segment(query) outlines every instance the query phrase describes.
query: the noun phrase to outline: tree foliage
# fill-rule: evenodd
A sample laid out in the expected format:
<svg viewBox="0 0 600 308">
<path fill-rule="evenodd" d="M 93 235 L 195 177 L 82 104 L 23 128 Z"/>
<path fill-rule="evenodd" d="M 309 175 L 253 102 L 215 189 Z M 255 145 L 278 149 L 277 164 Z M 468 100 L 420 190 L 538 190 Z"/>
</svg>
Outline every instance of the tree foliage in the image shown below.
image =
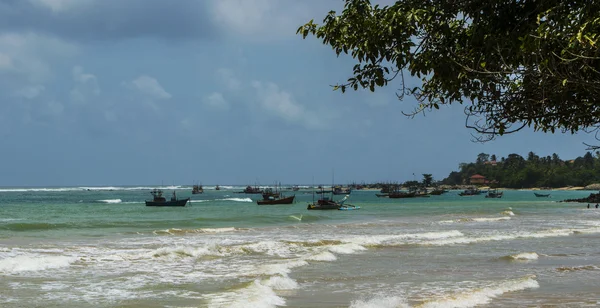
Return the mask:
<svg viewBox="0 0 600 308">
<path fill-rule="evenodd" d="M 558 130 L 574 133 L 581 130 L 598 132 L 600 125 L 600 1 L 580 0 L 400 0 L 389 6 L 373 6 L 369 0 L 345 0 L 344 10 L 338 15 L 334 10 L 328 13 L 320 26 L 312 20 L 297 30 L 305 38 L 311 34 L 332 47 L 336 54 L 350 54 L 357 62 L 348 81 L 333 87 L 344 92 L 349 89 L 367 88 L 371 90 L 389 85 L 393 81 L 399 84 L 398 98 L 402 99 L 406 95 L 413 95 L 420 104 L 409 116 L 440 107 L 445 104 L 464 103 L 468 127 L 475 129 L 480 140 L 487 140 L 499 135 L 515 132 L 528 125 L 537 131 L 552 132 Z M 422 85 L 408 89 L 404 81 L 405 72 L 420 79 Z"/>
<path fill-rule="evenodd" d="M 596 183 L 600 183 L 600 152 L 596 152 L 596 157 L 590 152 L 573 160 L 563 160 L 555 153 L 550 156 L 541 157 L 530 151 L 526 159 L 517 154 L 510 154 L 499 162 L 493 161 L 482 162 L 478 160 L 472 163 L 463 163 L 459 165 L 459 171 L 452 172 L 441 183 L 448 185 L 468 184 L 469 178 L 475 174 L 481 174 L 492 182 L 491 186 L 515 188 L 549 187 L 554 188 L 570 186 L 585 186 Z M 480 157 L 483 153 L 478 155 Z"/>
</svg>

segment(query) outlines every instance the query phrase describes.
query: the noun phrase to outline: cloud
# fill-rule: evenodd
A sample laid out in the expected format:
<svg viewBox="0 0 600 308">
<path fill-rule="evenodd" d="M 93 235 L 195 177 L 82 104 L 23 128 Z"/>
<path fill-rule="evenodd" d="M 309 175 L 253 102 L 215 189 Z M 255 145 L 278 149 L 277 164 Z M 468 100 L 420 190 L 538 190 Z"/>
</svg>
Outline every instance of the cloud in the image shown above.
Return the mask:
<svg viewBox="0 0 600 308">
<path fill-rule="evenodd" d="M 225 68 L 221 68 L 216 71 L 216 73 L 217 77 L 221 83 L 225 85 L 229 90 L 235 91 L 240 89 L 241 87 L 241 82 L 235 76 L 235 75 L 232 70 Z"/>
<path fill-rule="evenodd" d="M 0 52 L 0 70 L 2 70 L 11 69 L 13 66 L 11 57 L 5 54 Z"/>
<path fill-rule="evenodd" d="M 62 12 L 89 4 L 90 0 L 30 0 L 31 3 L 37 6 L 48 8 L 53 12 L 56 13 Z"/>
<path fill-rule="evenodd" d="M 20 89 L 14 92 L 14 95 L 18 97 L 22 97 L 28 99 L 32 99 L 39 96 L 45 89 L 45 86 L 41 85 L 33 85 L 31 86 L 27 86 Z"/>
<path fill-rule="evenodd" d="M 324 17 L 328 11 L 339 6 L 338 3 L 330 1 L 292 1 L 270 0 L 215 0 L 211 2 L 211 12 L 214 23 L 223 27 L 230 33 L 244 37 L 260 38 L 263 39 L 287 37 L 294 37 L 298 27 L 313 18 Z"/>
<path fill-rule="evenodd" d="M 2 0 L 0 4 L 0 29 L 7 31 L 30 31 L 50 34 L 71 40 L 117 39 L 143 37 L 154 37 L 170 39 L 209 37 L 217 34 L 209 19 L 206 1 L 179 1 L 175 2 L 160 0 L 10 0 Z"/>
<path fill-rule="evenodd" d="M 100 94 L 100 89 L 97 82 L 97 78 L 94 74 L 84 73 L 82 66 L 76 66 L 72 68 L 72 75 L 75 82 L 75 86 L 70 92 L 70 96 L 72 101 L 82 103 L 87 101 L 87 96 L 96 96 Z"/>
<path fill-rule="evenodd" d="M 0 72 L 3 67 L 6 72 L 17 77 L 23 78 L 32 83 L 41 83 L 46 81 L 53 76 L 52 64 L 58 59 L 70 57 L 78 53 L 79 48 L 74 45 L 59 39 L 33 33 L 0 33 Z"/>
<path fill-rule="evenodd" d="M 215 92 L 210 95 L 204 99 L 204 103 L 212 107 L 224 109 L 229 109 L 229 104 L 224 98 L 222 94 L 218 92 Z"/>
<path fill-rule="evenodd" d="M 252 86 L 256 91 L 257 99 L 260 107 L 267 112 L 284 120 L 290 123 L 295 123 L 300 124 L 310 129 L 317 129 L 325 127 L 324 122 L 317 114 L 306 110 L 304 106 L 297 103 L 289 92 L 280 89 L 275 83 L 269 82 L 265 83 L 257 81 L 252 82 Z"/>
<path fill-rule="evenodd" d="M 166 91 L 159 83 L 155 78 L 146 75 L 142 75 L 128 83 L 123 83 L 128 87 L 134 89 L 153 99 L 169 99 L 173 96 Z"/>
</svg>

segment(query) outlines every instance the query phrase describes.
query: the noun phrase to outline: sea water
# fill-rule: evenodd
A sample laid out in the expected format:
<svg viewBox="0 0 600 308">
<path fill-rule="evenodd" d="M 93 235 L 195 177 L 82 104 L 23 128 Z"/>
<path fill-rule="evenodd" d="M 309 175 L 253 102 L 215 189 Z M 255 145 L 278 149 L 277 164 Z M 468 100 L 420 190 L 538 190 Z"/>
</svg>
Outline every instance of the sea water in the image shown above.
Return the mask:
<svg viewBox="0 0 600 308">
<path fill-rule="evenodd" d="M 286 194 L 296 194 L 296 203 L 289 205 L 257 205 L 256 200 L 262 196 L 235 193 L 242 187 L 223 187 L 219 192 L 205 187 L 204 194 L 192 195 L 190 187 L 162 187 L 168 197 L 174 189 L 180 198 L 192 197 L 191 205 L 177 208 L 146 207 L 143 200 L 151 198 L 149 187 L 5 188 L 0 191 L 0 307 L 350 307 L 355 308 L 378 307 L 593 307 L 600 302 L 600 210 L 586 204 L 556 202 L 563 199 L 587 196 L 589 192 L 552 192 L 551 198 L 536 198 L 532 191 L 505 191 L 503 199 L 486 199 L 483 195 L 459 197 L 457 190 L 428 198 L 398 199 L 377 198 L 374 191 L 353 191 L 347 203 L 362 206 L 358 211 L 307 211 L 306 206 L 313 198 L 312 191 L 306 189 Z"/>
</svg>

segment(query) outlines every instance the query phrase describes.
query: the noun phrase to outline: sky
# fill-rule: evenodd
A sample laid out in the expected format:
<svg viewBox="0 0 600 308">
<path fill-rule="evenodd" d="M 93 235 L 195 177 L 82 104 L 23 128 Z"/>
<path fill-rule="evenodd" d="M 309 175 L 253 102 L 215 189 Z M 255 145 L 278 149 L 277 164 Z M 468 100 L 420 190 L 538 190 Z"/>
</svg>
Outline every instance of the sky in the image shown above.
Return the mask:
<svg viewBox="0 0 600 308">
<path fill-rule="evenodd" d="M 483 144 L 472 142 L 472 131 L 464 127 L 463 106 L 451 106 L 411 119 L 401 114 L 413 110 L 416 104 L 413 98 L 396 99 L 394 83 L 373 93 L 367 91 L 333 92 L 331 85 L 346 81 L 355 62 L 348 56 L 338 56 L 313 36 L 304 40 L 295 33 L 298 27 L 314 18 L 318 22 L 331 10 L 341 10 L 342 0 L 200 0 L 196 1 L 134 0 L 0 0 L 0 137 L 3 142 L 0 152 L 0 186 L 154 185 L 229 184 L 330 184 L 333 180 L 340 184 L 421 179 L 423 173 L 431 173 L 438 181 L 457 170 L 459 163 L 474 161 L 478 153 L 495 154 L 500 157 L 515 153 L 525 156 L 530 150 L 541 156 L 557 153 L 563 160 L 585 155 L 584 142 L 594 142 L 593 135 L 545 134 L 527 130 Z"/>
</svg>

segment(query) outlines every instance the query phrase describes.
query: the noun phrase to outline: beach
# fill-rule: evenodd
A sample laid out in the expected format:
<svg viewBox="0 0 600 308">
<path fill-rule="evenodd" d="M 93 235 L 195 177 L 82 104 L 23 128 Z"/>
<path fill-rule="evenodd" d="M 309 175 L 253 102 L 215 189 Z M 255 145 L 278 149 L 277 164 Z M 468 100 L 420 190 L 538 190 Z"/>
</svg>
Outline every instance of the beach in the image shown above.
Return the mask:
<svg viewBox="0 0 600 308">
<path fill-rule="evenodd" d="M 203 194 L 191 196 L 191 187 L 162 187 L 167 192 L 176 191 L 180 198 L 192 197 L 191 204 L 181 208 L 154 208 L 145 206 L 151 187 L 138 186 L 122 187 L 3 188 L 0 193 L 0 307 L 334 307 L 368 308 L 373 307 L 594 307 L 600 302 L 600 276 L 600 209 L 587 209 L 584 204 L 556 202 L 564 199 L 586 197 L 589 191 L 553 190 L 549 198 L 536 198 L 532 190 L 510 190 L 500 199 L 487 199 L 482 196 L 459 197 L 457 190 L 428 198 L 400 199 L 376 198 L 374 190 L 353 191 L 347 202 L 362 207 L 356 211 L 308 211 L 305 206 L 314 199 L 312 191 L 305 189 L 295 192 L 297 201 L 290 205 L 256 205 L 257 195 L 236 194 L 242 187 L 221 185 L 222 190 L 216 191 L 205 185 Z"/>
</svg>

